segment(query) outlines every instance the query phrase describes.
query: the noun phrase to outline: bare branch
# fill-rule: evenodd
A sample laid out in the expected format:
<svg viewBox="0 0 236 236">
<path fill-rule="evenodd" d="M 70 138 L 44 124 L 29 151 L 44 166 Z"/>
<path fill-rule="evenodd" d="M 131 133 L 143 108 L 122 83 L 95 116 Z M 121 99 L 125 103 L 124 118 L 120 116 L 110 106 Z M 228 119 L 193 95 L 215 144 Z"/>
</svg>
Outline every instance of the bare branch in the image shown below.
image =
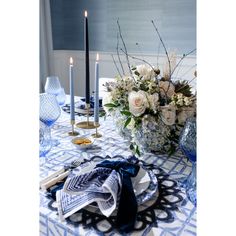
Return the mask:
<svg viewBox="0 0 236 236">
<path fill-rule="evenodd" d="M 126 56 L 131 58 L 135 60 L 139 60 L 147 64 L 154 70 L 156 69 L 147 61 L 143 59 L 138 58 L 134 56 L 132 56 L 130 55 L 121 48 L 120 49 Z"/>
<path fill-rule="evenodd" d="M 180 60 L 176 65 L 173 70 L 171 76 L 172 76 L 174 72 L 181 62 L 182 60 L 195 51 L 197 50 L 195 49 L 192 50 L 186 54 L 184 54 Z"/>
<path fill-rule="evenodd" d="M 113 58 L 113 63 L 114 63 L 117 70 L 121 78 L 122 76 L 116 63 L 114 58 L 113 54 L 111 54 L 112 60 Z"/>
<path fill-rule="evenodd" d="M 125 74 L 122 62 L 121 61 L 119 51 L 119 35 L 117 32 L 117 45 L 116 49 L 118 58 L 122 71 L 123 75 L 125 75 Z"/>
<path fill-rule="evenodd" d="M 169 67 L 170 81 L 171 79 L 171 74 L 172 76 L 171 70 L 171 66 L 169 56 L 167 50 L 160 34 L 153 20 L 151 21 L 157 33 L 163 47 L 166 55 L 167 57 Z"/>
<path fill-rule="evenodd" d="M 117 23 L 119 31 L 119 34 L 123 44 L 124 48 L 124 49 L 126 53 L 125 52 L 128 67 L 131 75 L 133 78 L 133 76 L 130 64 L 129 59 L 127 55 L 128 53 L 127 54 L 127 49 L 122 35 L 121 32 L 120 23 L 119 25 L 119 20 L 118 18 Z"/>
</svg>

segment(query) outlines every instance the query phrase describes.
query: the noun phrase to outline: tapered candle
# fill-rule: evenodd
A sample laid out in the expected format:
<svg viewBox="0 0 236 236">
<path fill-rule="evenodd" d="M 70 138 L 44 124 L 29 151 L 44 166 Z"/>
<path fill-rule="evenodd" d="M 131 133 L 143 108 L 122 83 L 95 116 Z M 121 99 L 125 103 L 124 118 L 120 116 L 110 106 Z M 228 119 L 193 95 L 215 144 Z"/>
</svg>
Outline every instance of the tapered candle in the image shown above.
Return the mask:
<svg viewBox="0 0 236 236">
<path fill-rule="evenodd" d="M 74 83 L 73 79 L 74 81 L 73 76 L 73 59 L 74 58 L 70 57 L 69 73 L 70 83 L 70 117 L 71 121 L 74 121 L 75 120 L 74 107 Z"/>
<path fill-rule="evenodd" d="M 85 11 L 84 28 L 84 39 L 85 57 L 85 77 L 86 81 L 85 92 L 85 100 L 86 104 L 90 104 L 90 86 L 89 65 L 89 45 L 88 28 L 88 24 L 87 11 Z"/>
<path fill-rule="evenodd" d="M 95 97 L 94 102 L 94 120 L 95 124 L 97 123 L 98 125 L 99 121 L 99 61 L 98 63 L 99 59 L 99 54 L 97 54 L 95 65 L 95 92 L 94 99 Z"/>
</svg>

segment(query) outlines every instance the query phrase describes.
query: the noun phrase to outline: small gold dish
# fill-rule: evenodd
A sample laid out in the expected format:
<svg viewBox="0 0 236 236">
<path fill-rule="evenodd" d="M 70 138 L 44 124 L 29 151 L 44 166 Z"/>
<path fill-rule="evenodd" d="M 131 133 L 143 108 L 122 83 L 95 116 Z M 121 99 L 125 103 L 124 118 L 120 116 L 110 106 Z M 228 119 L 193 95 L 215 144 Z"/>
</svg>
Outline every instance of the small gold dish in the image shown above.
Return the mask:
<svg viewBox="0 0 236 236">
<path fill-rule="evenodd" d="M 83 136 L 79 136 L 81 137 L 77 137 L 71 140 L 72 143 L 79 149 L 84 149 L 88 148 L 92 145 L 94 141 L 93 137 Z"/>
</svg>

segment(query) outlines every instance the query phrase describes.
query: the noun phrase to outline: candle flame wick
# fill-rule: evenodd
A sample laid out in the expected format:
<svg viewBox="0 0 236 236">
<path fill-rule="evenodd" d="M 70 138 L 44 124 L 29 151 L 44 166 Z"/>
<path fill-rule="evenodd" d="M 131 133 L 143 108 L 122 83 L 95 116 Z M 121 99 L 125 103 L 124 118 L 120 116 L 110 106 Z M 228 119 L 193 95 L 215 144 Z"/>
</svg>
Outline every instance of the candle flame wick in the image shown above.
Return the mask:
<svg viewBox="0 0 236 236">
<path fill-rule="evenodd" d="M 73 59 L 74 58 L 70 57 L 70 64 L 73 65 Z"/>
<path fill-rule="evenodd" d="M 99 54 L 97 53 L 96 58 L 97 62 L 99 59 Z"/>
<path fill-rule="evenodd" d="M 87 16 L 87 11 L 85 9 L 85 13 L 84 14 L 86 18 Z"/>
</svg>

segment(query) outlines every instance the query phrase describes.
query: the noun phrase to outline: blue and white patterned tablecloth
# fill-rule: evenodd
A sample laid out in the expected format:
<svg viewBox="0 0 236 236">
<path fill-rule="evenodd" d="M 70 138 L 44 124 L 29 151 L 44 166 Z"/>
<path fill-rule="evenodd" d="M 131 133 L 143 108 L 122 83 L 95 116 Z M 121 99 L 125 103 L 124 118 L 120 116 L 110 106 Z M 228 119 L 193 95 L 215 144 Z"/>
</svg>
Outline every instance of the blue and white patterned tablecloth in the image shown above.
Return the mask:
<svg viewBox="0 0 236 236">
<path fill-rule="evenodd" d="M 70 118 L 69 114 L 62 112 L 62 114 L 52 129 L 52 138 L 57 138 L 61 143 L 57 146 L 52 148 L 50 152 L 47 154 L 45 163 L 40 166 L 40 179 L 43 179 L 53 172 L 59 169 L 65 165 L 76 159 L 89 159 L 95 155 L 104 156 L 108 155 L 112 157 L 116 155 L 128 156 L 132 154 L 129 149 L 129 143 L 117 134 L 111 117 L 104 118 L 100 118 L 101 125 L 99 131 L 103 136 L 95 141 L 93 148 L 86 150 L 79 150 L 75 148 L 71 142 L 72 137 L 67 135 L 71 128 L 69 118 Z M 186 197 L 183 190 L 183 195 L 184 199 L 180 206 L 178 211 L 173 212 L 175 220 L 170 223 L 158 222 L 158 227 L 147 227 L 144 231 L 131 233 L 131 235 L 141 236 L 148 235 L 173 236 L 185 236 L 196 235 L 196 209 L 190 201 Z M 49 209 L 48 206 L 49 199 L 45 197 L 44 193 L 40 192 L 40 236 L 60 236 L 103 235 L 103 234 L 92 229 L 86 229 L 81 225 L 75 226 L 67 222 L 61 222 L 58 217 L 57 212 Z M 183 177 L 188 175 L 191 169 L 191 164 L 180 152 L 171 157 L 163 155 L 156 155 L 148 153 L 141 157 L 146 162 L 156 164 L 169 174 L 172 179 Z M 77 129 L 81 134 L 94 133 L 94 130 L 87 130 Z M 76 116 L 76 122 L 85 121 L 85 117 L 80 117 Z M 107 235 L 120 235 L 115 231 Z"/>
</svg>

